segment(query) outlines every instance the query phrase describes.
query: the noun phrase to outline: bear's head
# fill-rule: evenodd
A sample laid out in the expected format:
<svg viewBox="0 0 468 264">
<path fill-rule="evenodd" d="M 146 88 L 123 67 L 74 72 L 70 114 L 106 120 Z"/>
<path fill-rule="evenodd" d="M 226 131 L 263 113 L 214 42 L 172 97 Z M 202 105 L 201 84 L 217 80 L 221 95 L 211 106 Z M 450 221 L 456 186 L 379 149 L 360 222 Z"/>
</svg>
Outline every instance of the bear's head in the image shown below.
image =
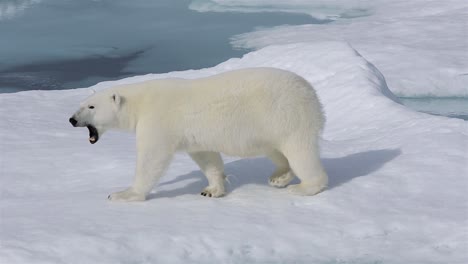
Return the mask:
<svg viewBox="0 0 468 264">
<path fill-rule="evenodd" d="M 109 93 L 104 91 L 96 93 L 90 97 L 80 105 L 80 107 L 68 121 L 75 127 L 87 127 L 89 131 L 89 142 L 92 144 L 96 143 L 106 130 L 113 128 L 118 128 L 119 122 L 118 118 L 122 103 L 122 99 L 120 95 L 116 93 Z"/>
</svg>

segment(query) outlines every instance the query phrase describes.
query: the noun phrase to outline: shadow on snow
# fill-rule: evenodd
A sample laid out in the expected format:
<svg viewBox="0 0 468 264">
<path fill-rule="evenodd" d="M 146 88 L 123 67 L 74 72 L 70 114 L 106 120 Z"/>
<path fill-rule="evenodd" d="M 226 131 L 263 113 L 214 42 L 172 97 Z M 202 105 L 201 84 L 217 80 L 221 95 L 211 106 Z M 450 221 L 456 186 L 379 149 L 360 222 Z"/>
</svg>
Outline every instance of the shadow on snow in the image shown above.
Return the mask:
<svg viewBox="0 0 468 264">
<path fill-rule="evenodd" d="M 374 172 L 401 154 L 401 149 L 383 149 L 379 150 L 374 150 L 356 153 L 337 158 L 329 158 L 321 159 L 329 177 L 329 182 L 328 189 L 332 189 L 356 178 L 368 175 Z M 248 184 L 268 185 L 268 178 L 273 172 L 275 168 L 272 162 L 266 158 L 251 158 L 232 162 L 225 165 L 225 173 L 228 179 L 228 183 L 226 185 L 228 194 L 232 190 Z M 148 199 L 152 199 L 160 197 L 172 197 L 189 194 L 198 194 L 209 184 L 201 171 L 197 170 L 178 177 L 176 179 L 160 183 L 159 186 L 167 185 L 186 180 L 193 179 L 199 179 L 198 181 L 192 182 L 185 186 L 177 189 L 158 191 L 149 195 Z M 291 183 L 300 183 L 296 177 Z"/>
</svg>

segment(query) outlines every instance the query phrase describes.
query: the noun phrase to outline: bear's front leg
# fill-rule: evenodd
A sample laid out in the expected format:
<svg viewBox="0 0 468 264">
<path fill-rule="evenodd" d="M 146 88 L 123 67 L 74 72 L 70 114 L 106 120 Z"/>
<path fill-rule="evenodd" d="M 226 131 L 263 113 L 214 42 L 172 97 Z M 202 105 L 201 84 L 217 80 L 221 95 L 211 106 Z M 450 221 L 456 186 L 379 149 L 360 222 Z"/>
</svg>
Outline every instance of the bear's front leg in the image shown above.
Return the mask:
<svg viewBox="0 0 468 264">
<path fill-rule="evenodd" d="M 167 144 L 168 140 L 156 140 L 152 143 L 140 133 L 137 132 L 137 162 L 135 178 L 132 186 L 124 191 L 114 193 L 108 196 L 108 199 L 112 201 L 123 201 L 127 202 L 134 201 L 141 201 L 146 200 L 147 195 L 158 181 L 168 166 L 174 152 L 172 148 L 168 148 Z M 154 134 L 153 138 L 150 140 L 154 140 Z"/>
</svg>

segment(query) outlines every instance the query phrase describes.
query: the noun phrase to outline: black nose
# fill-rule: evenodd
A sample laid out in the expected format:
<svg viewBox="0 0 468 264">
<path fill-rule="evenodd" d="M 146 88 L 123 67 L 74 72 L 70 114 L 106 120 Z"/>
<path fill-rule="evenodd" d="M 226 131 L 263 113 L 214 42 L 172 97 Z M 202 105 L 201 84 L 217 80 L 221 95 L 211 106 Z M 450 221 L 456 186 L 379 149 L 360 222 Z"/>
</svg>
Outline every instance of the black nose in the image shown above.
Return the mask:
<svg viewBox="0 0 468 264">
<path fill-rule="evenodd" d="M 77 123 L 77 120 L 72 117 L 69 119 L 69 122 L 75 127 Z"/>
</svg>

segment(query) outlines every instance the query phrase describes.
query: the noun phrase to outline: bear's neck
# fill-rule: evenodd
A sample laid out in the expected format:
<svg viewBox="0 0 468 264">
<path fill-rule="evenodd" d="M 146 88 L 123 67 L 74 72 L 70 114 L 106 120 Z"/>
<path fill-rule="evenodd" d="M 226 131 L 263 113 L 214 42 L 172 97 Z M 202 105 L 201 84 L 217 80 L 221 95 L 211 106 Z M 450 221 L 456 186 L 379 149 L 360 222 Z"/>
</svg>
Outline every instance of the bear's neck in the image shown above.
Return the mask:
<svg viewBox="0 0 468 264">
<path fill-rule="evenodd" d="M 126 100 L 122 105 L 120 110 L 121 114 L 118 120 L 118 122 L 117 126 L 119 130 L 122 130 L 130 132 L 135 132 L 136 130 L 136 125 L 138 121 L 137 118 L 137 112 L 138 110 L 136 105 L 132 105 L 131 100 Z"/>
</svg>

